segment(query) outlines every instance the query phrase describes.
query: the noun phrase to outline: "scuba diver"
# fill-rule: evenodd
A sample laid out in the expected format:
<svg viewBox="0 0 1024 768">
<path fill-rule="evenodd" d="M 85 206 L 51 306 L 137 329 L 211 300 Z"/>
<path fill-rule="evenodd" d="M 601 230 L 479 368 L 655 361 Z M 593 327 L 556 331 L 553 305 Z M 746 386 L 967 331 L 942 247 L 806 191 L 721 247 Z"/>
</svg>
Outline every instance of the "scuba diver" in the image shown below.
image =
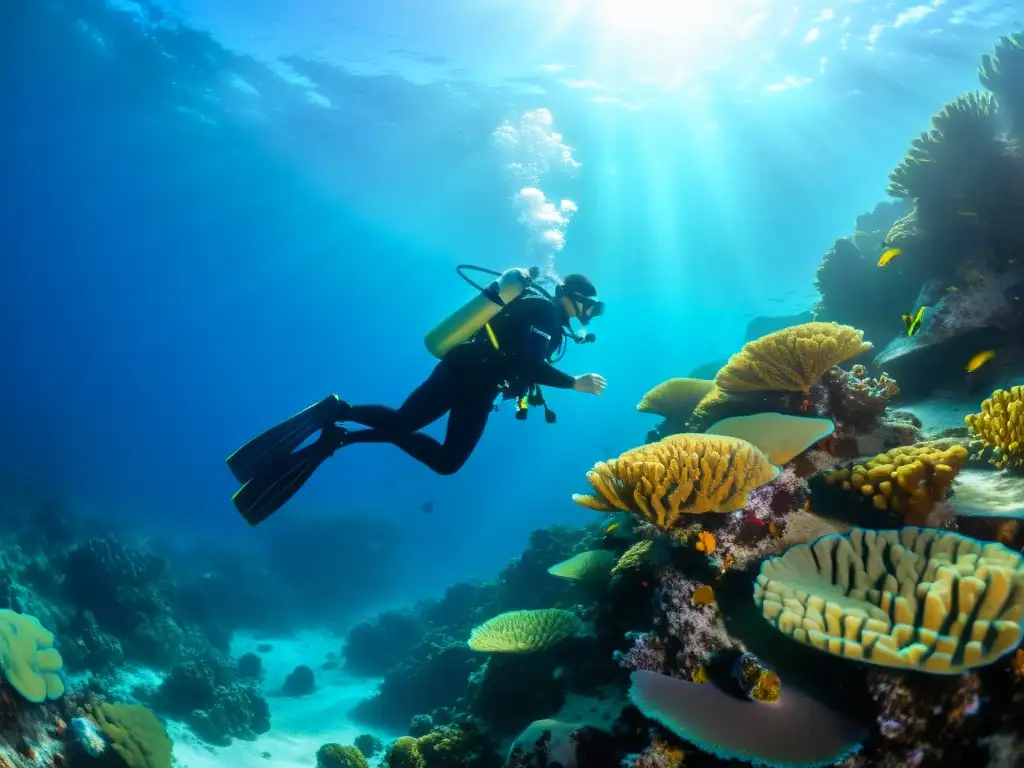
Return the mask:
<svg viewBox="0 0 1024 768">
<path fill-rule="evenodd" d="M 528 406 L 543 406 L 546 422 L 555 423 L 555 414 L 546 406 L 540 387 L 545 386 L 601 395 L 607 382 L 597 373 L 572 376 L 553 367 L 564 353 L 567 339 L 579 344 L 595 341 L 593 333 L 573 333 L 569 322 L 575 317 L 584 327 L 605 312 L 593 283 L 582 274 L 570 274 L 557 284 L 552 295 L 536 281 L 539 270 L 510 269 L 502 273 L 463 264 L 456 271 L 479 292 L 429 333 L 425 340 L 428 350 L 440 360 L 428 378 L 397 409 L 382 405 L 351 405 L 333 394 L 247 442 L 226 460 L 229 468 L 242 486 L 232 498 L 237 509 L 250 525 L 258 525 L 287 502 L 323 462 L 342 447 L 358 443 L 391 443 L 438 474 L 452 475 L 464 465 L 480 441 L 497 398 L 517 400 L 517 419 L 526 419 Z M 443 443 L 419 431 L 448 413 L 448 420 Z M 466 269 L 498 276 L 492 283 L 482 287 L 465 274 Z M 300 447 L 318 431 L 320 437 L 304 447 Z M 360 425 L 365 429 L 347 429 L 345 423 Z"/>
</svg>

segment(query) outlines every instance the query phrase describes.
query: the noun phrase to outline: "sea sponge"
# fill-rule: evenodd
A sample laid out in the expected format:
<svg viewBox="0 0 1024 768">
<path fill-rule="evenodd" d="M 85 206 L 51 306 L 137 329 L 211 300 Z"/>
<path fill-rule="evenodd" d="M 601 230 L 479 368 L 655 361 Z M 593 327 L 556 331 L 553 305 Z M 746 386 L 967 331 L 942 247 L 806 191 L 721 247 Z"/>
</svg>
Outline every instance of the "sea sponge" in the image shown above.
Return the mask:
<svg viewBox="0 0 1024 768">
<path fill-rule="evenodd" d="M 932 117 L 930 132 L 923 133 L 914 141 L 900 165 L 890 175 L 889 194 L 895 197 L 918 199 L 927 196 L 951 199 L 959 194 L 968 192 L 967 185 L 984 180 L 984 176 L 978 179 L 978 163 L 987 168 L 989 159 L 1003 153 L 996 139 L 998 133 L 995 106 L 992 96 L 986 93 L 966 93 L 944 106 L 941 111 Z"/>
<path fill-rule="evenodd" d="M 810 544 L 797 546 L 763 564 L 754 588 L 754 599 L 766 620 L 797 641 L 832 654 L 883 666 L 909 668 L 937 674 L 955 674 L 992 663 L 1015 650 L 1024 636 L 1024 565 L 1021 555 L 1000 544 L 978 541 L 958 534 L 930 529 L 906 528 L 899 531 L 875 531 L 856 528 L 845 534 L 827 535 Z"/>
<path fill-rule="evenodd" d="M 726 391 L 773 390 L 807 392 L 831 368 L 870 349 L 873 345 L 863 341 L 863 333 L 851 327 L 828 322 L 813 322 L 788 327 L 748 342 L 739 353 L 733 355 L 716 376 L 716 386 Z"/>
<path fill-rule="evenodd" d="M 831 710 L 790 686 L 783 690 L 777 703 L 767 704 L 741 698 L 721 689 L 712 683 L 695 683 L 669 677 L 647 670 L 632 672 L 629 696 L 634 705 L 647 717 L 659 722 L 678 736 L 703 750 L 726 760 L 737 759 L 758 765 L 789 768 L 833 765 L 857 750 L 867 734 L 866 729 L 843 715 Z"/>
<path fill-rule="evenodd" d="M 612 569 L 611 574 L 617 575 L 641 570 L 649 561 L 653 541 L 649 539 L 645 539 L 636 543 L 626 550 Z"/>
<path fill-rule="evenodd" d="M 601 581 L 607 578 L 618 559 L 613 552 L 606 550 L 593 550 L 578 554 L 569 559 L 551 566 L 548 570 L 549 574 L 570 580 L 583 581 Z"/>
<path fill-rule="evenodd" d="M 1006 467 L 1017 468 L 1024 467 L 1024 387 L 1017 385 L 1008 390 L 997 390 L 981 404 L 981 412 L 965 416 L 965 422 L 975 436 L 994 452 L 989 462 L 1000 468 Z"/>
<path fill-rule="evenodd" d="M 945 500 L 947 492 L 956 476 L 968 460 L 968 450 L 962 446 L 944 440 L 896 448 L 867 460 L 859 459 L 848 466 L 827 471 L 824 475 L 826 485 L 836 485 L 852 493 L 878 510 L 887 510 L 900 514 L 907 525 L 924 525 L 937 502 Z"/>
<path fill-rule="evenodd" d="M 689 419 L 698 403 L 715 388 L 715 382 L 711 380 L 688 378 L 672 378 L 660 384 L 646 393 L 637 407 L 638 412 L 655 414 L 677 423 L 682 423 Z"/>
<path fill-rule="evenodd" d="M 513 653 L 531 653 L 547 649 L 576 633 L 580 625 L 579 619 L 570 611 L 555 609 L 509 611 L 501 614 L 472 629 L 468 644 L 471 649 L 482 652 Z"/>
<path fill-rule="evenodd" d="M 101 703 L 91 712 L 97 725 L 110 742 L 110 746 L 122 757 L 128 768 L 171 768 L 172 743 L 163 725 L 151 710 L 141 706 Z"/>
<path fill-rule="evenodd" d="M 663 531 L 672 529 L 683 515 L 711 512 L 732 512 L 743 508 L 750 492 L 774 479 L 779 472 L 756 447 L 742 440 L 719 436 L 686 433 L 670 436 L 660 441 L 627 451 L 617 459 L 597 463 L 586 475 L 596 494 L 574 494 L 573 500 L 582 506 L 599 511 L 627 510 L 641 516 Z"/>
<path fill-rule="evenodd" d="M 26 699 L 34 703 L 41 703 L 49 699 L 56 699 L 63 695 L 65 687 L 59 674 L 63 666 L 63 661 L 58 651 L 53 647 L 55 639 L 53 633 L 43 627 L 35 617 L 4 609 L 0 613 L 0 670 L 14 689 Z"/>
<path fill-rule="evenodd" d="M 328 743 L 321 746 L 316 755 L 317 759 L 317 768 L 368 768 L 368 762 L 360 750 L 356 747 L 332 743 Z"/>
</svg>

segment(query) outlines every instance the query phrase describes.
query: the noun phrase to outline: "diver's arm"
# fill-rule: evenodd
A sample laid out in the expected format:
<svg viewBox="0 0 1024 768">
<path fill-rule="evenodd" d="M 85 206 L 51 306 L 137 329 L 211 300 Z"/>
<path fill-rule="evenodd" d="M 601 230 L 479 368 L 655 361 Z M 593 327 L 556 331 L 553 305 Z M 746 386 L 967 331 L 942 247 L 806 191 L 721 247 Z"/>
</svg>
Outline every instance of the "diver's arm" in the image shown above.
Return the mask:
<svg viewBox="0 0 1024 768">
<path fill-rule="evenodd" d="M 539 385 L 564 389 L 573 389 L 576 384 L 576 378 L 559 370 L 546 361 L 541 361 L 529 367 L 529 370 L 523 373 L 533 382 Z"/>
<path fill-rule="evenodd" d="M 560 339 L 562 332 L 561 320 L 557 308 L 547 300 L 535 299 L 523 307 L 524 311 L 518 319 L 520 326 L 519 336 L 525 340 L 517 360 L 517 366 L 524 377 L 536 384 L 555 388 L 570 389 L 575 388 L 576 378 L 557 369 L 547 361 L 553 345 L 557 346 L 556 339 Z"/>
</svg>

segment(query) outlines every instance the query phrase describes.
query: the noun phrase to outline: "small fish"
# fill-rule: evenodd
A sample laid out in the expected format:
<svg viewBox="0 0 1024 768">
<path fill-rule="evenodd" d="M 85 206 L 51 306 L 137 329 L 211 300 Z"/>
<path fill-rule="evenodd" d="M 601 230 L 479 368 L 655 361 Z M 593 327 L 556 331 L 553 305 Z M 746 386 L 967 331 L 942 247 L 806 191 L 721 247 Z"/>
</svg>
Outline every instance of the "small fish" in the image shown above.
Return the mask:
<svg viewBox="0 0 1024 768">
<path fill-rule="evenodd" d="M 927 307 L 921 306 L 914 315 L 904 314 L 901 315 L 908 336 L 913 336 L 920 330 L 922 319 Z"/>
<path fill-rule="evenodd" d="M 425 501 L 421 506 L 421 511 L 425 514 L 431 514 L 434 510 L 435 506 L 433 501 Z"/>
<path fill-rule="evenodd" d="M 950 286 L 945 289 L 946 293 L 951 293 L 951 294 L 960 292 L 959 288 L 955 286 Z"/>
<path fill-rule="evenodd" d="M 965 367 L 966 372 L 974 372 L 991 360 L 996 356 L 996 351 L 991 349 L 978 352 L 970 359 Z"/>
<path fill-rule="evenodd" d="M 1009 259 L 1007 260 L 1007 264 L 1011 265 L 1015 265 L 1017 262 L 1017 258 L 1012 258 L 1014 259 Z"/>
<path fill-rule="evenodd" d="M 619 522 L 615 522 L 611 524 L 606 528 L 606 534 L 610 534 L 614 532 L 619 526 Z"/>
<path fill-rule="evenodd" d="M 877 267 L 886 267 L 889 263 L 902 254 L 902 250 L 899 248 L 889 248 L 881 254 L 877 263 Z"/>
<path fill-rule="evenodd" d="M 978 214 L 976 212 L 967 210 L 958 210 L 957 215 L 964 217 L 977 217 Z"/>
</svg>

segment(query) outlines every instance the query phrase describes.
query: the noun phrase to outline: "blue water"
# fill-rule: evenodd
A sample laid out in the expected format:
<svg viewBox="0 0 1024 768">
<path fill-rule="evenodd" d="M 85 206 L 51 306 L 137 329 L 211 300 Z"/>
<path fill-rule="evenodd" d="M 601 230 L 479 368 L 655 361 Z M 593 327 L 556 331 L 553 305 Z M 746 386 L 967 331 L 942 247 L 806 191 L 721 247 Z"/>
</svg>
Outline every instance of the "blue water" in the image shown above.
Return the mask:
<svg viewBox="0 0 1024 768">
<path fill-rule="evenodd" d="M 653 424 L 633 409 L 646 388 L 736 351 L 751 317 L 805 311 L 815 300 L 812 277 L 824 251 L 884 195 L 886 177 L 937 106 L 976 86 L 975 62 L 1020 19 L 1009 2 L 874 3 L 722 2 L 685 14 L 667 2 L 498 2 L 386 0 L 370 3 L 183 1 L 162 11 L 147 2 L 8 0 L 0 11 L 0 160 L 4 184 L 0 220 L 0 458 L 9 477 L 131 529 L 243 542 L 273 535 L 278 520 L 250 530 L 230 505 L 234 485 L 222 459 L 250 436 L 333 391 L 350 400 L 397 404 L 433 367 L 422 334 L 472 293 L 453 271 L 463 261 L 499 268 L 543 261 L 519 220 L 496 129 L 542 107 L 581 167 L 571 176 L 554 169 L 539 179 L 547 198 L 576 203 L 555 268 L 589 274 L 610 309 L 593 327 L 599 343 L 570 350 L 561 366 L 570 373 L 599 372 L 610 382 L 604 398 L 550 392 L 560 423 L 517 422 L 508 406 L 495 416 L 471 462 L 455 477 L 436 477 L 390 446 L 353 446 L 329 461 L 280 515 L 366 512 L 395 520 L 408 538 L 394 568 L 408 575 L 409 595 L 437 591 L 457 578 L 493 575 L 540 525 L 590 520 L 570 499 L 591 464 L 638 443 Z"/>
</svg>

